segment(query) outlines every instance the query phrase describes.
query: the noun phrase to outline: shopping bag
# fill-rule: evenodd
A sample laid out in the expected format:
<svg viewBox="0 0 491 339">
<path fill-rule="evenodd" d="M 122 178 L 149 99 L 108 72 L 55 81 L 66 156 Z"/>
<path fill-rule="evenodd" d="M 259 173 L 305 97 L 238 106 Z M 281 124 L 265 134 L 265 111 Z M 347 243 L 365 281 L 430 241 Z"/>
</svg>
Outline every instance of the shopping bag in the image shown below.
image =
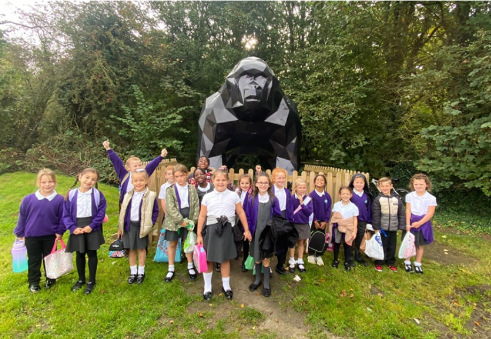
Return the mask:
<svg viewBox="0 0 491 339">
<path fill-rule="evenodd" d="M 244 263 L 244 265 L 247 270 L 251 270 L 254 269 L 255 264 L 254 259 L 253 257 L 249 255 Z"/>
<path fill-rule="evenodd" d="M 202 244 L 196 244 L 193 250 L 193 259 L 194 265 L 199 274 L 207 271 L 207 265 L 206 252 Z"/>
<path fill-rule="evenodd" d="M 46 273 L 47 278 L 52 279 L 56 279 L 67 273 L 71 272 L 74 268 L 73 263 L 73 254 L 65 252 L 66 247 L 63 241 L 63 239 L 55 240 L 54 245 L 50 254 L 44 257 L 44 262 Z M 57 244 L 59 240 L 61 243 L 61 249 L 57 251 Z"/>
<path fill-rule="evenodd" d="M 369 231 L 365 231 L 365 232 L 360 245 L 360 250 L 364 252 L 365 252 L 366 245 L 366 241 L 367 241 L 371 238 L 371 234 L 373 234 Z"/>
<path fill-rule="evenodd" d="M 155 262 L 168 262 L 168 246 L 169 242 L 168 241 L 164 239 L 165 235 L 165 229 L 162 229 L 160 234 L 154 259 Z M 181 240 L 179 237 L 178 243 L 176 248 L 175 261 L 176 262 L 181 262 Z"/>
<path fill-rule="evenodd" d="M 384 260 L 384 252 L 380 233 L 376 233 L 364 244 L 366 244 L 365 253 L 367 256 L 376 260 Z"/>
<path fill-rule="evenodd" d="M 197 234 L 192 231 L 188 231 L 187 237 L 184 243 L 184 251 L 186 254 L 193 253 L 197 240 Z"/>
<path fill-rule="evenodd" d="M 416 255 L 415 238 L 415 237 L 411 232 L 407 232 L 401 244 L 398 255 L 400 259 L 403 259 L 410 258 Z"/>
</svg>

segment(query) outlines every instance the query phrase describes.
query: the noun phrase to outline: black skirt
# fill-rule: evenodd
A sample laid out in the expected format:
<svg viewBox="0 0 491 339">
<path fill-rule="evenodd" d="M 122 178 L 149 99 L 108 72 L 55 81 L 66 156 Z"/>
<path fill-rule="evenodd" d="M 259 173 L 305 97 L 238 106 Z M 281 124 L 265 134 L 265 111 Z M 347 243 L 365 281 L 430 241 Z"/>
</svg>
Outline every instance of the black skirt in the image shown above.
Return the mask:
<svg viewBox="0 0 491 339">
<path fill-rule="evenodd" d="M 181 238 L 183 242 L 185 241 L 188 233 L 188 231 L 186 227 L 181 227 L 178 231 L 174 231 L 166 230 L 164 235 L 164 239 L 170 242 L 178 241 L 179 238 Z M 180 213 L 183 217 L 184 218 L 188 218 L 190 209 L 189 207 L 185 207 L 187 208 L 182 208 Z"/>
<path fill-rule="evenodd" d="M 98 231 L 93 231 L 90 233 L 85 233 L 76 235 L 74 234 L 70 234 L 65 252 L 77 252 L 84 253 L 88 250 L 98 250 L 103 243 L 104 245 L 105 241 L 102 233 L 99 229 Z M 77 227 L 82 228 L 90 224 L 92 220 L 91 216 L 86 218 L 77 218 Z"/>
<path fill-rule="evenodd" d="M 232 227 L 228 224 L 223 230 L 223 234 L 219 237 L 215 231 L 215 227 L 219 224 L 215 224 L 211 225 L 206 225 L 206 233 L 203 240 L 208 262 L 215 262 L 220 263 L 228 261 L 232 259 L 236 258 L 237 254 Z"/>
<path fill-rule="evenodd" d="M 138 250 L 147 248 L 148 244 L 148 235 L 140 239 L 140 222 L 136 222 L 130 221 L 130 226 L 128 232 L 124 232 L 123 236 L 123 240 L 124 248 L 131 250 Z"/>
</svg>

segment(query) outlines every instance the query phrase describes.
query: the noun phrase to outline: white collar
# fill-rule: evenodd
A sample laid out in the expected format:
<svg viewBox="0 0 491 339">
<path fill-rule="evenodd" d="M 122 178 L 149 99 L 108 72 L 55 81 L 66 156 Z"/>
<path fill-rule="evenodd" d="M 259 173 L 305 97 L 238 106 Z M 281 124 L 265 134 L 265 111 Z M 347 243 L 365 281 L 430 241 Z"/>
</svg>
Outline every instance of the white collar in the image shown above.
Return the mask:
<svg viewBox="0 0 491 339">
<path fill-rule="evenodd" d="M 353 189 L 353 193 L 354 193 L 360 197 L 362 197 L 364 192 L 363 190 L 360 192 L 359 192 L 355 189 Z"/>
<path fill-rule="evenodd" d="M 265 193 L 267 194 L 263 195 L 258 194 L 258 201 L 261 203 L 265 203 L 269 202 L 270 196 L 269 198 L 269 194 Z"/>
<path fill-rule="evenodd" d="M 300 199 L 300 197 L 295 193 L 294 195 L 296 199 Z M 305 194 L 304 196 L 306 196 Z"/>
<path fill-rule="evenodd" d="M 321 197 L 325 195 L 325 191 L 319 192 L 315 189 L 315 191 L 319 197 Z"/>
<path fill-rule="evenodd" d="M 57 195 L 56 191 L 52 191 L 54 192 L 50 195 L 46 197 L 43 196 L 40 192 L 40 190 L 39 190 L 35 192 L 36 199 L 37 198 L 39 200 L 47 199 L 48 201 L 52 201 L 56 196 Z"/>
<path fill-rule="evenodd" d="M 144 195 L 145 193 L 148 189 L 148 186 L 144 191 L 138 192 L 134 190 L 134 194 L 139 195 Z"/>
<path fill-rule="evenodd" d="M 79 188 L 78 190 L 78 194 L 81 195 L 91 195 L 93 190 L 93 188 L 90 189 L 86 192 L 81 192 Z"/>
</svg>

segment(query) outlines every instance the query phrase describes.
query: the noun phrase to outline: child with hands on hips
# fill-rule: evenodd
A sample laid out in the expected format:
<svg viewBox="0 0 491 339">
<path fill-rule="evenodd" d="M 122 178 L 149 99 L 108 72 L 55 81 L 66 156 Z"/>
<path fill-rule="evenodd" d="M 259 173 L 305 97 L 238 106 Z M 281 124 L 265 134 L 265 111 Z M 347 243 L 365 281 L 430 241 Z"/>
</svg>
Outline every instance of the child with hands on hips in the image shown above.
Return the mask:
<svg viewBox="0 0 491 339">
<path fill-rule="evenodd" d="M 246 216 L 239 197 L 236 193 L 227 189 L 227 185 L 229 181 L 228 172 L 218 169 L 213 173 L 213 183 L 215 187 L 214 191 L 206 194 L 203 199 L 199 216 L 198 221 L 197 244 L 203 244 L 207 254 L 207 271 L 203 273 L 204 285 L 204 292 L 203 297 L 205 301 L 210 301 L 212 297 L 212 286 L 213 262 L 221 263 L 222 287 L 225 297 L 229 300 L 233 298 L 233 292 L 230 286 L 230 260 L 236 257 L 236 251 L 232 227 L 235 227 L 235 216 L 238 216 L 244 228 L 244 237 L 249 241 L 252 239 L 249 230 Z"/>
<path fill-rule="evenodd" d="M 313 206 L 312 199 L 306 195 L 307 191 L 307 183 L 301 178 L 297 178 L 293 186 L 295 194 L 292 199 L 292 203 L 290 205 L 290 221 L 298 234 L 297 247 L 297 252 L 298 258 L 296 262 L 294 258 L 295 246 L 294 244 L 289 250 L 290 257 L 289 262 L 289 269 L 290 273 L 295 273 L 295 265 L 301 273 L 306 271 L 303 259 L 305 240 L 310 238 L 310 232 L 309 219 L 313 211 Z"/>
<path fill-rule="evenodd" d="M 260 239 L 263 237 L 262 232 L 266 229 L 266 225 L 273 215 L 281 216 L 278 199 L 273 194 L 271 188 L 271 182 L 268 174 L 264 172 L 260 172 L 256 176 L 254 189 L 252 193 L 245 202 L 245 210 L 250 231 L 252 235 L 252 240 L 250 248 L 250 254 L 254 259 L 255 264 L 256 280 L 248 287 L 251 292 L 255 291 L 261 283 L 261 275 L 262 267 L 264 267 L 264 277 L 262 295 L 268 297 L 272 294 L 269 282 L 270 274 L 269 266 L 270 262 L 269 258 L 263 257 L 261 249 L 261 243 Z"/>
<path fill-rule="evenodd" d="M 332 265 L 333 268 L 338 268 L 339 262 L 339 251 L 342 242 L 343 244 L 345 259 L 344 266 L 346 271 L 350 271 L 352 266 L 354 266 L 352 248 L 352 244 L 356 237 L 359 211 L 357 206 L 351 202 L 352 192 L 350 188 L 346 186 L 342 186 L 339 190 L 339 193 L 341 200 L 335 203 L 333 209 L 333 216 L 330 223 L 330 233 L 334 240 L 334 259 Z"/>
<path fill-rule="evenodd" d="M 406 195 L 406 231 L 410 232 L 415 236 L 416 256 L 414 264 L 414 271 L 419 274 L 423 274 L 422 263 L 422 259 L 424 252 L 424 246 L 432 243 L 434 239 L 431 220 L 434 215 L 437 204 L 436 198 L 427 191 L 431 191 L 432 185 L 430 180 L 425 174 L 415 174 L 410 181 L 410 187 L 412 192 Z M 412 274 L 413 270 L 411 263 L 411 258 L 406 258 L 405 262 L 405 271 Z"/>
<path fill-rule="evenodd" d="M 98 172 L 93 168 L 85 168 L 78 176 L 74 184 L 66 194 L 63 212 L 63 221 L 67 229 L 70 230 L 70 235 L 65 252 L 76 252 L 76 263 L 78 275 L 78 280 L 72 288 L 72 291 L 76 291 L 82 288 L 86 281 L 85 274 L 86 261 L 85 256 L 87 253 L 89 270 L 89 279 L 84 294 L 91 294 L 96 284 L 96 275 L 98 263 L 97 251 L 105 241 L 102 232 L 102 224 L 105 216 L 106 208 L 106 201 L 104 195 L 97 188 L 97 184 L 99 177 Z M 78 189 L 70 190 L 76 185 L 79 180 L 81 185 Z"/>
<path fill-rule="evenodd" d="M 177 183 L 167 188 L 166 199 L 166 208 L 167 214 L 163 226 L 166 230 L 163 238 L 169 242 L 168 249 L 168 263 L 169 261 L 168 271 L 164 281 L 169 283 L 173 280 L 175 273 L 175 269 L 174 264 L 178 240 L 181 238 L 183 244 L 186 239 L 189 226 L 189 231 L 193 231 L 198 218 L 200 208 L 198 195 L 195 187 L 187 182 L 188 174 L 187 168 L 181 164 L 174 165 L 173 175 Z M 191 280 L 197 279 L 197 273 L 194 268 L 193 261 L 193 253 L 186 253 L 188 274 Z"/>
<path fill-rule="evenodd" d="M 139 169 L 131 173 L 131 177 L 132 189 L 125 194 L 121 206 L 118 224 L 118 236 L 123 238 L 123 244 L 125 248 L 129 249 L 129 255 L 130 275 L 127 281 L 129 285 L 135 283 L 142 284 L 145 278 L 145 263 L 147 254 L 148 240 L 148 235 L 153 231 L 153 227 L 158 217 L 159 210 L 156 192 L 151 191 L 148 187 L 148 173 L 143 169 Z M 138 255 L 138 268 L 137 265 L 137 253 Z"/>
<path fill-rule="evenodd" d="M 54 172 L 48 169 L 41 169 L 37 175 L 36 184 L 39 189 L 34 193 L 24 197 L 20 206 L 19 216 L 17 225 L 13 231 L 19 240 L 24 240 L 28 256 L 28 279 L 29 289 L 32 293 L 36 293 L 40 290 L 41 266 L 44 257 L 50 254 L 56 240 L 60 239 L 66 230 L 62 220 L 64 198 L 55 191 L 57 180 Z M 49 289 L 56 283 L 56 279 L 51 279 L 46 276 L 46 288 Z"/>
</svg>

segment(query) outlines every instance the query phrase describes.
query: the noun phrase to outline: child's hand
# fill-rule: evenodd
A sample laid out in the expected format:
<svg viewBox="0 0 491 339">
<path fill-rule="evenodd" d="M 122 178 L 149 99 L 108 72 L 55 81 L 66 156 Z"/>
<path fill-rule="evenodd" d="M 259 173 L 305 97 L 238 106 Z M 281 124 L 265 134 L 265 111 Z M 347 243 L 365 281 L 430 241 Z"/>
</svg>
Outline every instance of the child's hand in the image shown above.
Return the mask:
<svg viewBox="0 0 491 339">
<path fill-rule="evenodd" d="M 314 221 L 314 225 L 316 229 L 319 229 L 320 227 L 320 223 L 319 225 L 318 221 Z"/>
<path fill-rule="evenodd" d="M 62 237 L 63 236 L 59 234 L 55 234 L 56 238 L 56 240 L 60 240 Z"/>
<path fill-rule="evenodd" d="M 320 227 L 320 228 L 324 230 L 326 228 L 327 224 L 327 222 L 321 222 Z"/>
<path fill-rule="evenodd" d="M 82 228 L 78 228 L 78 226 L 73 232 L 74 236 L 75 235 L 83 234 L 84 233 Z"/>
<path fill-rule="evenodd" d="M 110 150 L 111 149 L 110 144 L 108 140 L 107 140 L 103 142 L 103 146 L 106 150 Z"/>
<path fill-rule="evenodd" d="M 85 226 L 83 229 L 83 233 L 90 233 L 92 232 L 92 228 L 89 226 Z"/>
<path fill-rule="evenodd" d="M 248 230 L 244 232 L 244 238 L 248 240 L 248 241 L 252 241 L 252 237 L 250 231 Z"/>
<path fill-rule="evenodd" d="M 186 221 L 183 221 L 180 226 L 182 228 L 187 226 L 188 225 Z"/>
<path fill-rule="evenodd" d="M 168 153 L 166 149 L 164 149 L 166 148 L 162 149 L 161 153 L 161 157 L 164 158 L 166 157 Z"/>
<path fill-rule="evenodd" d="M 197 236 L 197 241 L 196 239 L 197 244 L 203 244 L 203 238 L 200 234 Z"/>
<path fill-rule="evenodd" d="M 117 234 L 118 238 L 122 238 L 123 234 L 119 228 L 118 229 Z"/>
</svg>

